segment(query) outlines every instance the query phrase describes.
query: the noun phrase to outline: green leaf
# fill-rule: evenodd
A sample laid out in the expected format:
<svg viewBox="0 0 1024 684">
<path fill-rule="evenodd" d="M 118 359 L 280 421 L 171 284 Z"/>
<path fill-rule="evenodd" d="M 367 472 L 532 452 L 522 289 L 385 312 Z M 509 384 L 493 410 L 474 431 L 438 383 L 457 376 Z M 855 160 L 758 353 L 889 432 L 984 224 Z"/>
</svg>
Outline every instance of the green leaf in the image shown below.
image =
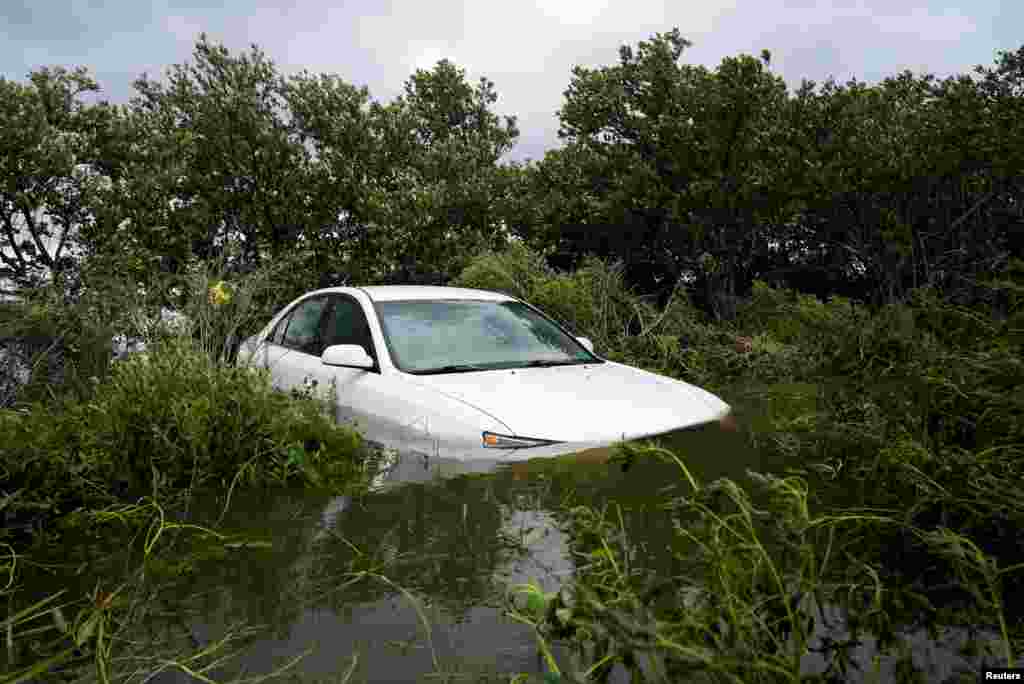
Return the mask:
<svg viewBox="0 0 1024 684">
<path fill-rule="evenodd" d="M 80 647 L 86 643 L 93 635 L 97 628 L 102 617 L 102 613 L 94 610 L 89 616 L 76 630 L 74 639 L 76 646 Z"/>
<path fill-rule="evenodd" d="M 294 465 L 302 466 L 304 463 L 305 452 L 301 447 L 295 446 L 291 446 L 288 450 L 288 457 L 286 461 L 286 465 L 291 466 L 296 466 Z"/>
<path fill-rule="evenodd" d="M 526 603 L 526 609 L 529 614 L 536 619 L 541 619 L 545 615 L 551 595 L 546 595 L 538 591 L 532 591 L 527 594 Z"/>
</svg>

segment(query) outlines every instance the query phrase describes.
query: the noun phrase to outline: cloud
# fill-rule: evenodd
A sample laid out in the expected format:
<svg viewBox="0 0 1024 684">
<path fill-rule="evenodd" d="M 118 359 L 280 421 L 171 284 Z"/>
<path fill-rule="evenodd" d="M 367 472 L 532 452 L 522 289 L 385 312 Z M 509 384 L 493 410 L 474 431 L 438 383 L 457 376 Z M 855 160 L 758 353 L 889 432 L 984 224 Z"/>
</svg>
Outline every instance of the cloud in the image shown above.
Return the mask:
<svg viewBox="0 0 1024 684">
<path fill-rule="evenodd" d="M 685 61 L 714 67 L 726 56 L 772 50 L 772 68 L 795 87 L 805 78 L 821 81 L 828 77 L 874 81 L 908 68 L 945 75 L 969 71 L 976 63 L 990 64 L 997 49 L 1017 49 L 1019 36 L 1008 27 L 1024 23 L 1024 3 L 981 0 L 944 7 L 939 0 L 715 0 L 683 3 L 673 0 L 523 0 L 519 2 L 384 0 L 373 3 L 340 3 L 329 0 L 248 0 L 213 7 L 198 0 L 156 0 L 152 3 L 30 2 L 26 0 L 0 0 L 0 63 L 5 77 L 22 79 L 32 67 L 56 63 L 91 66 L 108 95 L 123 100 L 130 96 L 130 82 L 145 70 L 155 77 L 171 64 L 189 61 L 196 36 L 202 31 L 237 52 L 256 42 L 286 74 L 303 70 L 334 73 L 354 84 L 368 86 L 374 98 L 387 101 L 399 94 L 408 76 L 446 57 L 464 69 L 472 82 L 484 75 L 494 81 L 500 98 L 496 110 L 519 117 L 521 137 L 514 157 L 540 157 L 544 149 L 557 145 L 555 111 L 560 107 L 575 64 L 593 67 L 617 63 L 620 44 L 634 44 L 676 26 L 695 45 L 683 55 Z"/>
<path fill-rule="evenodd" d="M 853 78 L 873 82 L 906 69 L 943 76 L 968 71 L 977 63 L 990 61 L 997 42 L 981 30 L 987 18 L 999 13 L 998 0 L 978 0 L 973 13 L 925 4 L 920 0 L 836 0 L 831 3 L 808 2 L 802 5 L 791 0 L 766 0 L 755 10 L 749 2 L 723 18 L 715 31 L 725 39 L 712 45 L 696 45 L 690 57 L 710 66 L 726 55 L 741 52 L 755 55 L 765 48 L 772 52 L 772 68 L 795 87 L 805 78 L 820 82 L 831 76 L 841 82 Z"/>
<path fill-rule="evenodd" d="M 179 15 L 169 15 L 164 21 L 164 25 L 166 30 L 178 43 L 188 45 L 190 48 L 195 42 L 197 36 L 203 32 L 203 27 L 200 23 L 185 16 Z"/>
<path fill-rule="evenodd" d="M 957 10 L 947 9 L 941 12 L 932 12 L 920 7 L 916 7 L 906 14 L 881 18 L 876 24 L 882 33 L 916 37 L 924 35 L 930 42 L 951 42 L 961 40 L 975 32 L 978 28 L 973 19 Z"/>
<path fill-rule="evenodd" d="M 370 84 L 374 97 L 392 97 L 415 69 L 432 67 L 440 58 L 447 58 L 466 70 L 470 81 L 484 76 L 494 81 L 500 99 L 495 108 L 501 113 L 517 115 L 522 136 L 513 157 L 541 157 L 544 148 L 555 144 L 558 124 L 555 114 L 576 64 L 595 66 L 617 62 L 619 45 L 647 39 L 656 32 L 670 30 L 675 23 L 685 27 L 691 37 L 711 34 L 718 17 L 735 6 L 732 0 L 681 5 L 663 0 L 636 0 L 626 3 L 615 0 L 537 0 L 519 3 L 467 2 L 463 4 L 436 4 L 407 0 L 394 0 L 388 7 L 388 12 L 358 19 L 358 45 L 373 55 L 391 55 L 377 71 L 385 79 L 381 86 Z M 320 41 L 304 42 L 294 48 L 308 54 L 323 54 Z"/>
<path fill-rule="evenodd" d="M 563 26 L 591 26 L 598 22 L 603 14 L 609 9 L 609 4 L 606 0 L 597 2 L 585 0 L 536 0 L 536 6 L 544 16 Z"/>
</svg>

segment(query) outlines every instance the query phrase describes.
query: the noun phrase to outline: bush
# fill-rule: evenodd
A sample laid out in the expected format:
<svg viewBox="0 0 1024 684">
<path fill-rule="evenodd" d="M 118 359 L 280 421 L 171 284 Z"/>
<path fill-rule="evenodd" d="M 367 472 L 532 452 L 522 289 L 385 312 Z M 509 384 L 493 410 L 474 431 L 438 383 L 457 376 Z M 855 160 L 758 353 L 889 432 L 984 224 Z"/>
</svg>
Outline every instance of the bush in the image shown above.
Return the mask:
<svg viewBox="0 0 1024 684">
<path fill-rule="evenodd" d="M 474 257 L 466 267 L 451 283 L 455 286 L 490 290 L 504 293 L 530 302 L 543 284 L 556 277 L 557 273 L 547 265 L 543 257 L 520 243 L 514 242 L 506 250 L 499 252 L 484 252 Z"/>
<path fill-rule="evenodd" d="M 754 336 L 761 335 L 781 345 L 793 345 L 803 348 L 806 368 L 810 369 L 827 357 L 837 344 L 859 339 L 861 330 L 870 317 L 867 308 L 846 298 L 837 296 L 830 297 L 826 303 L 811 295 L 804 295 L 788 289 L 774 288 L 761 281 L 755 281 L 750 298 L 743 302 L 738 308 L 736 327 Z"/>
<path fill-rule="evenodd" d="M 286 258 L 267 262 L 264 266 L 240 274 L 223 260 L 207 262 L 191 261 L 185 264 L 182 273 L 167 275 L 155 274 L 142 288 L 143 294 L 126 306 L 120 330 L 128 337 L 140 340 L 146 345 L 169 336 L 184 336 L 190 338 L 214 362 L 233 363 L 240 342 L 254 333 L 287 303 L 312 288 L 309 274 L 304 272 L 304 279 L 294 278 L 294 259 Z M 125 285 L 114 282 L 105 285 L 101 280 L 101 286 L 115 290 Z"/>
<path fill-rule="evenodd" d="M 489 252 L 474 258 L 453 283 L 459 286 L 499 291 L 525 300 L 537 306 L 578 334 L 592 338 L 599 353 L 613 359 L 629 362 L 645 362 L 647 366 L 669 372 L 687 367 L 682 351 L 691 338 L 703 340 L 711 334 L 709 329 L 698 323 L 699 315 L 681 290 L 676 292 L 666 308 L 661 311 L 631 291 L 624 281 L 622 266 L 593 258 L 585 259 L 580 268 L 571 273 L 559 273 L 547 266 L 543 257 L 516 242 L 501 253 Z"/>
<path fill-rule="evenodd" d="M 346 483 L 360 473 L 357 461 L 361 440 L 356 432 L 335 424 L 333 411 L 325 412 L 320 400 L 293 399 L 272 390 L 266 375 L 243 369 L 218 366 L 187 340 L 171 339 L 157 344 L 151 351 L 117 364 L 106 381 L 98 382 L 92 399 L 33 405 L 26 413 L 7 411 L 0 413 L 0 439 L 3 443 L 0 486 L 9 498 L 5 512 L 9 520 L 24 520 L 41 512 L 48 518 L 85 506 L 103 505 L 148 494 L 157 499 L 173 498 L 178 492 L 211 485 L 227 489 L 237 478 L 250 483 L 307 481 L 319 485 Z"/>
<path fill-rule="evenodd" d="M 587 259 L 579 269 L 571 273 L 558 273 L 545 264 L 543 257 L 515 242 L 502 253 L 489 252 L 476 257 L 454 281 L 454 285 L 498 291 L 517 297 L 537 306 L 579 334 L 590 337 L 598 347 L 606 352 L 622 349 L 625 338 L 642 322 L 645 313 L 648 319 L 653 318 L 653 310 L 629 291 L 624 282 L 620 265 L 607 263 L 593 258 Z"/>
<path fill-rule="evenodd" d="M 189 336 L 212 360 L 232 362 L 239 342 L 272 317 L 284 304 L 308 289 L 282 277 L 291 262 L 275 262 L 242 276 L 229 277 L 226 263 L 189 262 L 181 274 L 152 273 L 146 282 L 135 282 L 118 273 L 115 265 L 99 259 L 83 268 L 82 285 L 74 294 L 49 287 L 27 294 L 23 301 L 3 304 L 0 312 L 0 408 L 54 400 L 67 392 L 84 399 L 93 387 L 89 378 L 106 376 L 117 339 L 141 341 L 144 346 L 171 335 Z M 166 324 L 167 312 L 185 324 L 174 329 Z"/>
<path fill-rule="evenodd" d="M 43 291 L 22 302 L 5 303 L 0 310 L 0 408 L 10 408 L 34 402 L 51 400 L 64 393 L 86 394 L 91 390 L 90 377 L 104 377 L 109 367 L 112 326 L 92 317 L 80 306 L 64 304 L 50 292 Z"/>
</svg>

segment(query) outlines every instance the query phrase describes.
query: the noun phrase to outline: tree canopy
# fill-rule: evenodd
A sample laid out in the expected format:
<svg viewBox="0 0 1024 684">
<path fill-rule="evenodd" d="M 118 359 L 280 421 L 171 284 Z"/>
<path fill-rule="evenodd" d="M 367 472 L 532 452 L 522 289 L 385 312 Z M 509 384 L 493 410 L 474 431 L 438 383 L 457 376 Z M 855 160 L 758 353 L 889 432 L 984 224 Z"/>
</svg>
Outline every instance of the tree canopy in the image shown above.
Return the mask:
<svg viewBox="0 0 1024 684">
<path fill-rule="evenodd" d="M 1021 269 L 1024 169 L 1024 49 L 997 54 L 994 64 L 940 80 L 929 74 L 897 73 L 877 83 L 808 82 L 792 90 L 771 68 L 771 54 L 729 56 L 714 68 L 685 63 L 688 41 L 676 29 L 621 48 L 615 64 L 573 68 L 559 113 L 561 145 L 529 163 L 503 161 L 519 136 L 515 117 L 496 115 L 497 87 L 485 77 L 472 84 L 463 69 L 447 60 L 409 76 L 400 95 L 385 103 L 335 74 L 283 74 L 257 46 L 236 54 L 200 35 L 190 61 L 170 67 L 162 80 L 141 76 L 129 106 L 92 101 L 99 87 L 85 69 L 39 68 L 23 83 L 0 79 L 0 275 L 17 291 L 55 278 L 72 282 L 83 261 L 105 259 L 142 279 L 156 265 L 174 272 L 191 259 L 217 256 L 234 244 L 233 267 L 246 271 L 268 260 L 294 262 L 295 287 L 347 282 L 447 281 L 479 250 L 500 249 L 513 234 L 563 268 L 590 254 L 624 261 L 628 282 L 643 293 L 663 296 L 682 283 L 708 313 L 727 319 L 755 280 L 778 282 L 821 296 L 838 293 L 879 303 L 901 299 L 914 288 L 933 287 L 965 300 L 988 296 L 985 283 Z"/>
</svg>

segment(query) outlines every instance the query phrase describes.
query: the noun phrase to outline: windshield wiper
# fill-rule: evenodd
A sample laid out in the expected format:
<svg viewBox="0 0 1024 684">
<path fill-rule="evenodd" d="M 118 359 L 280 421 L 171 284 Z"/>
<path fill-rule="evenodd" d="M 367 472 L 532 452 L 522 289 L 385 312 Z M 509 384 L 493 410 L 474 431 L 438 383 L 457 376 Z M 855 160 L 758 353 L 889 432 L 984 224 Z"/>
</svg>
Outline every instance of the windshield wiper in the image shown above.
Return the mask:
<svg viewBox="0 0 1024 684">
<path fill-rule="evenodd" d="M 590 363 L 589 361 L 583 360 L 565 360 L 561 361 L 547 360 L 534 360 L 525 363 L 520 367 L 548 367 L 570 365 L 577 365 Z"/>
<path fill-rule="evenodd" d="M 479 371 L 484 370 L 491 370 L 492 368 L 485 366 L 470 364 L 449 364 L 441 367 L 414 371 L 409 371 L 414 375 L 423 375 L 453 373 Z"/>
</svg>

